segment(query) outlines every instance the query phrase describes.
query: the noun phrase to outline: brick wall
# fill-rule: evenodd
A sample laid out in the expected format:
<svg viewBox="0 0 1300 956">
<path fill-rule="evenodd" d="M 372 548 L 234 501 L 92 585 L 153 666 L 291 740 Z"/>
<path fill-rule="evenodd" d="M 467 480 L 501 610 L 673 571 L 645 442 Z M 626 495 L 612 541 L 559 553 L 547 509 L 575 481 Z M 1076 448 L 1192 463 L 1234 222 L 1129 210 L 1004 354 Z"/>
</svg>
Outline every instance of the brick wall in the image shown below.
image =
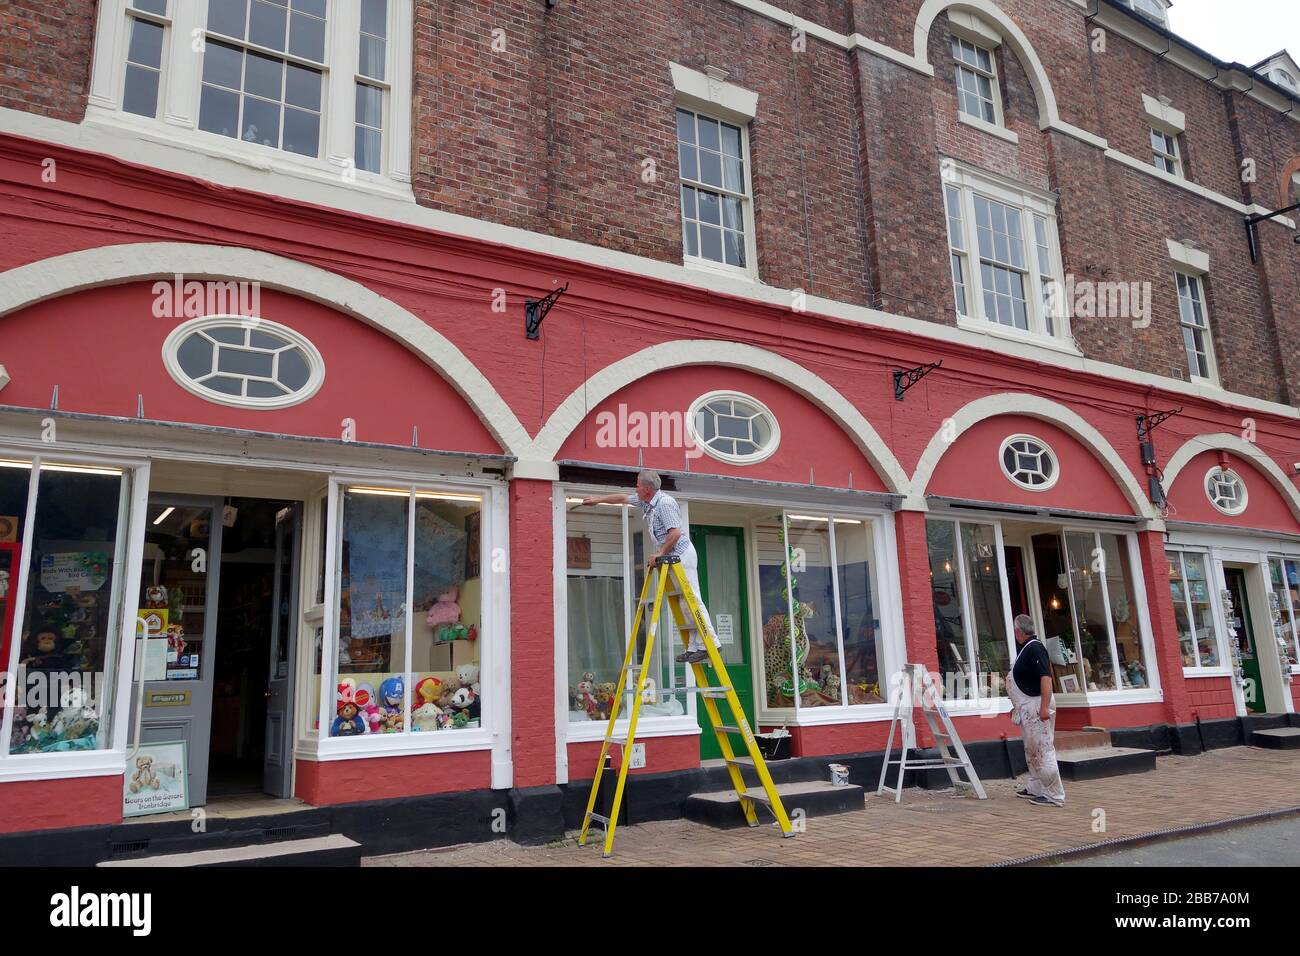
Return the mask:
<svg viewBox="0 0 1300 956">
<path fill-rule="evenodd" d="M 78 122 L 84 112 L 90 75 L 96 4 L 87 0 L 5 0 L 0 6 L 0 107 L 16 109 Z"/>
</svg>

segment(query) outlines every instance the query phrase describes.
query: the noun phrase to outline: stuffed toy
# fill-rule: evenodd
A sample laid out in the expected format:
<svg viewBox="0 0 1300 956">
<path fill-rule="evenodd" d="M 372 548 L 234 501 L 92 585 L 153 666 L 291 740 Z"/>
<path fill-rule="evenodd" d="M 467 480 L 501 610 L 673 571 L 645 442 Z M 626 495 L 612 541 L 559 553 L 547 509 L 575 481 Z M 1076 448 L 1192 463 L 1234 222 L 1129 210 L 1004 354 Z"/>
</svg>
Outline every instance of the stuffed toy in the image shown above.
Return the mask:
<svg viewBox="0 0 1300 956">
<path fill-rule="evenodd" d="M 382 727 L 383 732 L 389 733 L 400 732 L 404 729 L 404 718 L 403 713 L 405 689 L 403 677 L 388 677 L 381 683 L 379 698 L 379 709 L 381 713 Z"/>
<path fill-rule="evenodd" d="M 383 718 L 373 687 L 367 683 L 358 686 L 355 692 L 354 700 L 367 727 L 367 733 L 377 733 L 381 730 Z"/>
<path fill-rule="evenodd" d="M 153 772 L 153 757 L 146 755 L 136 757 L 136 770 L 133 774 L 128 788 L 131 793 L 137 793 L 146 788 L 156 790 L 161 787 L 161 779 Z"/>
<path fill-rule="evenodd" d="M 435 604 L 429 609 L 426 619 L 426 624 L 434 630 L 436 640 L 446 640 L 451 639 L 443 636 L 450 626 L 458 625 L 461 615 L 461 610 L 457 601 L 459 591 L 457 586 L 452 586 L 439 595 Z"/>
<path fill-rule="evenodd" d="M 585 711 L 590 718 L 597 712 L 598 708 L 594 684 L 590 681 L 584 679 L 578 683 L 574 697 L 574 709 Z"/>
<path fill-rule="evenodd" d="M 424 703 L 438 703 L 444 692 L 444 682 L 433 676 L 422 678 L 416 685 L 412 704 L 417 707 Z"/>
<path fill-rule="evenodd" d="M 59 650 L 59 634 L 52 628 L 41 628 L 28 640 L 27 655 L 19 662 L 30 670 L 55 671 L 69 669 L 66 655 Z"/>
<path fill-rule="evenodd" d="M 443 711 L 435 704 L 431 702 L 425 702 L 412 714 L 412 727 L 417 732 L 436 731 L 442 729 Z"/>
<path fill-rule="evenodd" d="M 168 600 L 168 589 L 160 585 L 153 585 L 146 588 L 145 594 L 146 598 L 145 607 L 151 609 L 165 609 L 169 607 Z"/>
<path fill-rule="evenodd" d="M 480 695 L 480 686 L 479 682 L 480 672 L 479 666 L 475 663 L 461 664 L 457 671 L 459 681 L 462 687 L 470 687 L 476 695 Z"/>
<path fill-rule="evenodd" d="M 340 705 L 338 713 L 331 726 L 331 736 L 351 736 L 366 734 L 366 723 L 359 715 L 357 706 L 354 700 L 350 699 Z"/>
<path fill-rule="evenodd" d="M 477 696 L 470 687 L 461 687 L 453 693 L 451 703 L 457 713 L 453 716 L 453 720 L 463 713 L 469 721 L 478 720 L 480 716 L 480 704 Z"/>
</svg>

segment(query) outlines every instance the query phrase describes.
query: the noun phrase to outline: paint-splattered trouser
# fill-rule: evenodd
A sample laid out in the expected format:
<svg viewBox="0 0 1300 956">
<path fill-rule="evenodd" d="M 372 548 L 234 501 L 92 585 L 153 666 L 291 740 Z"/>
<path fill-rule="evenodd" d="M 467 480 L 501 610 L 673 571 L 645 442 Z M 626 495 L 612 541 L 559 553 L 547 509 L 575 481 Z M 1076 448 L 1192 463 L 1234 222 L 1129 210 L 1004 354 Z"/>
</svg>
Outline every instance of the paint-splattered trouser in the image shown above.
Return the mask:
<svg viewBox="0 0 1300 956">
<path fill-rule="evenodd" d="M 1023 736 L 1029 779 L 1026 788 L 1032 796 L 1044 796 L 1060 806 L 1065 803 L 1065 792 L 1059 771 L 1054 744 L 1055 712 L 1044 722 L 1040 715 L 1040 697 L 1034 697 L 1017 706 Z"/>
</svg>

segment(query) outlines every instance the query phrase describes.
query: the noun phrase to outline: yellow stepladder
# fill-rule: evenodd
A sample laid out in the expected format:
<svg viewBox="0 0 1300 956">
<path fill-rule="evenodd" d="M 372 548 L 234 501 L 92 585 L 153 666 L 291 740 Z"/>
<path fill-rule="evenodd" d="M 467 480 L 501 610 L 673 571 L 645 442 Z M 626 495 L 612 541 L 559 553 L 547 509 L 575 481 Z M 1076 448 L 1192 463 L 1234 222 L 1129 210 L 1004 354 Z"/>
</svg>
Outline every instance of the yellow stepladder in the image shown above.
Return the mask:
<svg viewBox="0 0 1300 956">
<path fill-rule="evenodd" d="M 718 650 L 710 636 L 697 596 L 693 592 L 678 558 L 667 558 L 657 561 L 654 573 L 647 574 L 635 615 L 580 834 L 579 845 L 585 846 L 592 821 L 601 823 L 605 831 L 603 857 L 610 858 L 634 742 L 665 598 L 684 645 L 689 645 L 689 634 L 699 632 L 719 682 L 709 687 L 702 662 L 692 664 L 695 685 L 662 689 L 659 694 L 698 693 L 709 717 L 748 826 L 759 827 L 757 805 L 766 805 L 775 817 L 784 837 L 794 837 L 795 831 L 785 811 Z M 624 749 L 609 817 L 594 813 L 607 758 L 614 743 Z M 637 674 L 626 739 L 615 736 L 615 728 L 625 696 L 629 674 Z M 651 607 L 642 662 L 635 664 L 637 640 L 646 608 Z M 740 768 L 750 766 L 758 775 L 760 789 L 750 789 Z M 733 723 L 724 724 L 716 701 L 723 698 L 731 708 Z M 748 756 L 736 756 L 730 739 L 733 735 L 741 738 Z M 690 613 L 689 621 L 682 607 L 683 598 Z"/>
</svg>

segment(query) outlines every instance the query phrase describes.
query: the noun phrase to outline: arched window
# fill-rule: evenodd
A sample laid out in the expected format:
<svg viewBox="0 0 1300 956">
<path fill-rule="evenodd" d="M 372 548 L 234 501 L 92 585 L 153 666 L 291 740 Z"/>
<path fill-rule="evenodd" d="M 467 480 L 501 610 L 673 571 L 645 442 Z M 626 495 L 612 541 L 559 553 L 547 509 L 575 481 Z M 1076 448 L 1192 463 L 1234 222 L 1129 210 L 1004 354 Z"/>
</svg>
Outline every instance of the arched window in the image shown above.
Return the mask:
<svg viewBox="0 0 1300 956">
<path fill-rule="evenodd" d="M 1227 515 L 1238 515 L 1245 511 L 1248 503 L 1248 493 L 1244 482 L 1236 472 L 1216 465 L 1207 474 L 1205 480 L 1205 488 L 1207 496 L 1216 509 Z"/>
<path fill-rule="evenodd" d="M 721 461 L 736 464 L 751 464 L 763 461 L 776 451 L 780 438 L 780 430 L 776 419 L 769 409 L 755 399 L 739 392 L 710 392 L 696 399 L 687 414 L 692 438 L 710 456 Z"/>
<path fill-rule="evenodd" d="M 1059 478 L 1059 467 L 1056 457 L 1050 448 L 1041 440 L 1025 435 L 1016 435 L 1005 439 L 1000 450 L 1000 461 L 1002 469 L 1007 478 L 1020 487 L 1034 491 L 1045 491 L 1054 486 Z"/>
</svg>

